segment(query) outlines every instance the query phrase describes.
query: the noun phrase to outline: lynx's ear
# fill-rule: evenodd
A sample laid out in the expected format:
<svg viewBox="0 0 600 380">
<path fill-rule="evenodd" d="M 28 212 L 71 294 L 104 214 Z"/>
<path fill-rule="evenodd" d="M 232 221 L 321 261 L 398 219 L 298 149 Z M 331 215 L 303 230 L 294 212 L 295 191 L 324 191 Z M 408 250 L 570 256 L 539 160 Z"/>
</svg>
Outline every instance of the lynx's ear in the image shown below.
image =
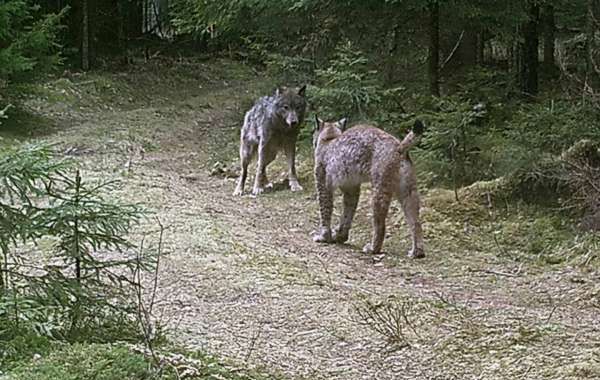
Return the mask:
<svg viewBox="0 0 600 380">
<path fill-rule="evenodd" d="M 337 123 L 342 131 L 342 132 L 346 130 L 347 122 L 347 118 L 340 119 Z"/>
<path fill-rule="evenodd" d="M 316 131 L 320 130 L 323 124 L 323 120 L 319 119 L 317 114 L 315 114 L 315 123 L 313 128 L 313 132 Z"/>
<path fill-rule="evenodd" d="M 301 97 L 305 97 L 306 87 L 308 86 L 304 85 L 298 90 L 298 95 L 303 96 Z"/>
</svg>

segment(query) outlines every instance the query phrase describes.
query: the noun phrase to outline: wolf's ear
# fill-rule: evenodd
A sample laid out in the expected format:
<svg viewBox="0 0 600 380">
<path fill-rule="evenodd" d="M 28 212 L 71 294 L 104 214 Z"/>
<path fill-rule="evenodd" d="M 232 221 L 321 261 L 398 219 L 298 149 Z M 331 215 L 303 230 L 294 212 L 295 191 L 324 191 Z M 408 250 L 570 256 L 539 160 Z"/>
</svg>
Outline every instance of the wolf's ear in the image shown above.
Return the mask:
<svg viewBox="0 0 600 380">
<path fill-rule="evenodd" d="M 342 131 L 342 132 L 346 130 L 347 122 L 347 118 L 344 118 L 340 120 L 339 119 L 338 124 L 339 126 Z"/>
<path fill-rule="evenodd" d="M 277 97 L 278 97 L 285 93 L 287 91 L 287 87 L 285 86 L 279 86 L 276 88 L 275 95 Z"/>
<path fill-rule="evenodd" d="M 298 95 L 303 96 L 301 97 L 305 97 L 306 87 L 308 86 L 304 85 L 298 90 Z"/>
</svg>

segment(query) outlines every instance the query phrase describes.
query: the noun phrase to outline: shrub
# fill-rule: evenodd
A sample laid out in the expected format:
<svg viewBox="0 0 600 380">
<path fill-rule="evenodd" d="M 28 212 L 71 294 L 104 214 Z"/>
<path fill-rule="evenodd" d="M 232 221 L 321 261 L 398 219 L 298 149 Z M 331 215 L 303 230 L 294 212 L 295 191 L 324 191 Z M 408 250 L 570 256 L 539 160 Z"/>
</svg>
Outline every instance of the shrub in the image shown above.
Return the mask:
<svg viewBox="0 0 600 380">
<path fill-rule="evenodd" d="M 428 98 L 424 101 L 433 103 L 424 107 L 433 110 L 418 116 L 426 121 L 427 127 L 418 151 L 421 166 L 435 174 L 434 181 L 443 184 L 452 184 L 456 187 L 471 183 L 479 179 L 492 177 L 490 170 L 491 161 L 494 154 L 493 146 L 496 142 L 490 132 L 486 127 L 486 111 L 469 101 L 465 101 L 457 97 L 447 97 L 443 98 Z"/>
<path fill-rule="evenodd" d="M 0 80 L 8 80 L 23 73 L 35 71 L 40 72 L 50 69 L 61 62 L 60 54 L 60 46 L 58 42 L 58 34 L 60 30 L 60 20 L 64 14 L 50 14 L 37 17 L 37 7 L 30 5 L 28 1 L 22 0 L 10 0 L 0 4 L 0 47 Z"/>
<path fill-rule="evenodd" d="M 399 90 L 384 90 L 378 80 L 377 71 L 369 69 L 367 57 L 349 41 L 344 41 L 337 46 L 335 54 L 328 67 L 316 70 L 317 85 L 310 89 L 311 103 L 317 106 L 317 111 L 322 119 L 338 119 L 344 116 L 348 116 L 357 119 L 373 118 L 380 109 L 381 105 Z"/>
<path fill-rule="evenodd" d="M 26 327 L 42 335 L 77 340 L 90 333 L 89 340 L 104 340 L 103 336 L 117 323 L 123 328 L 135 319 L 129 317 L 132 310 L 132 288 L 138 285 L 126 274 L 140 265 L 136 258 L 115 254 L 134 247 L 125 237 L 130 227 L 140 219 L 142 209 L 137 205 L 129 205 L 106 201 L 102 194 L 117 184 L 110 182 L 86 184 L 77 171 L 72 178 L 72 164 L 54 160 L 50 147 L 34 145 L 0 151 L 0 179 L 3 185 L 0 191 L 0 248 L 2 255 L 0 262 L 0 320 L 17 328 Z M 36 248 L 24 249 L 26 243 L 39 242 L 43 236 L 48 242 L 46 249 L 40 244 Z M 138 330 L 132 328 L 132 335 Z"/>
</svg>

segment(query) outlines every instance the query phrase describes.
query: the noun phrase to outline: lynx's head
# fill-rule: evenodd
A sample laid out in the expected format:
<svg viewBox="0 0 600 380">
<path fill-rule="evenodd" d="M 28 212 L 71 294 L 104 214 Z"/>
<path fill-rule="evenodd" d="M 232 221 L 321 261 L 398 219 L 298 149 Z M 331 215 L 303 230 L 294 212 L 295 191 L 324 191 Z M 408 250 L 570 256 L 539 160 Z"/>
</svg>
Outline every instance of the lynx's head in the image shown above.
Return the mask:
<svg viewBox="0 0 600 380">
<path fill-rule="evenodd" d="M 275 104 L 274 111 L 287 128 L 298 128 L 303 121 L 306 108 L 306 100 L 305 98 L 306 84 L 298 90 L 283 88 L 277 89 L 274 96 L 275 100 Z"/>
<path fill-rule="evenodd" d="M 323 120 L 319 119 L 317 115 L 315 115 L 315 125 L 313 131 L 313 146 L 316 150 L 317 147 L 334 139 L 341 135 L 346 129 L 347 120 L 348 119 L 344 118 L 336 122 L 324 122 Z"/>
</svg>

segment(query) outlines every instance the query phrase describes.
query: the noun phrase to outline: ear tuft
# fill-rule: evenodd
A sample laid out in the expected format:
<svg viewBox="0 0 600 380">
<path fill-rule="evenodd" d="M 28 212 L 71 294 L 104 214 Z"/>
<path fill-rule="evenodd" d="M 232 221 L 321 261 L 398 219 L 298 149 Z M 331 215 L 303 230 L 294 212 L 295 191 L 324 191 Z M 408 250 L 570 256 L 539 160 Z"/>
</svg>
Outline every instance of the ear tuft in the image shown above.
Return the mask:
<svg viewBox="0 0 600 380">
<path fill-rule="evenodd" d="M 418 119 L 416 119 L 414 125 L 412 129 L 413 131 L 416 135 L 420 135 L 423 134 L 425 127 L 423 123 Z"/>
<path fill-rule="evenodd" d="M 340 120 L 339 119 L 338 124 L 339 126 L 342 131 L 342 132 L 346 130 L 347 122 L 347 118 L 344 118 Z"/>
<path fill-rule="evenodd" d="M 302 86 L 298 91 L 298 95 L 303 96 L 301 97 L 305 97 L 306 87 L 307 87 L 306 84 Z"/>
</svg>

